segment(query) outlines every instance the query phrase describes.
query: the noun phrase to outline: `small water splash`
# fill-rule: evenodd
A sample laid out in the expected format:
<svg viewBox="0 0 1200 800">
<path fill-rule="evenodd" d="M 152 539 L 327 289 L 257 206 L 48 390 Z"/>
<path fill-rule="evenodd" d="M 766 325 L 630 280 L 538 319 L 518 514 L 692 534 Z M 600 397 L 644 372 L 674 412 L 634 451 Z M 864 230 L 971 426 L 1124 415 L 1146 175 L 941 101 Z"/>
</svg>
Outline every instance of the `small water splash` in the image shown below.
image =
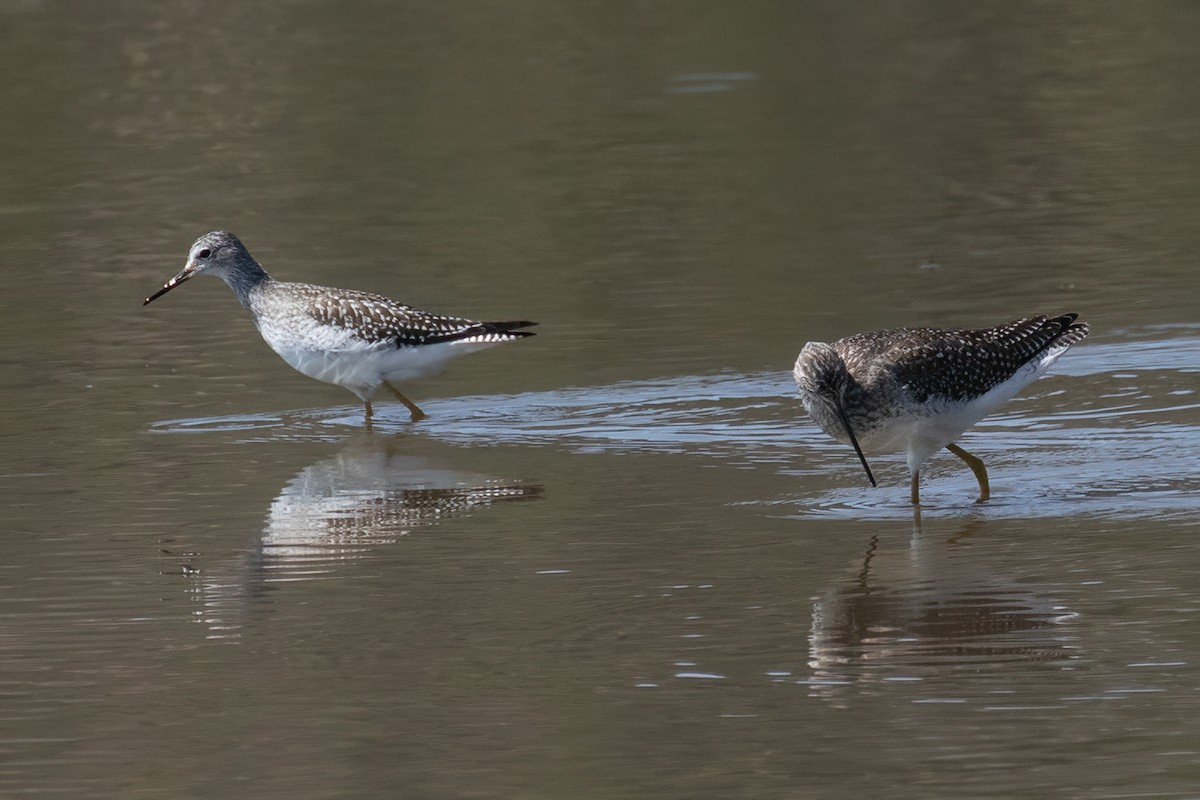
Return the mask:
<svg viewBox="0 0 1200 800">
<path fill-rule="evenodd" d="M 302 441 L 339 441 L 345 438 L 350 430 L 362 424 L 361 408 L 356 419 L 347 413 L 345 409 L 292 411 L 282 414 L 236 415 L 187 418 L 158 422 L 150 426 L 149 433 L 175 435 L 234 434 L 238 443 L 250 443 L 279 440 Z"/>
<path fill-rule="evenodd" d="M 275 416 L 257 415 L 229 415 L 229 416 L 205 418 L 189 418 L 167 421 L 153 424 L 150 429 L 153 433 L 194 434 L 203 434 L 215 432 L 233 432 L 262 430 L 281 427 L 285 424 L 283 419 Z"/>
</svg>

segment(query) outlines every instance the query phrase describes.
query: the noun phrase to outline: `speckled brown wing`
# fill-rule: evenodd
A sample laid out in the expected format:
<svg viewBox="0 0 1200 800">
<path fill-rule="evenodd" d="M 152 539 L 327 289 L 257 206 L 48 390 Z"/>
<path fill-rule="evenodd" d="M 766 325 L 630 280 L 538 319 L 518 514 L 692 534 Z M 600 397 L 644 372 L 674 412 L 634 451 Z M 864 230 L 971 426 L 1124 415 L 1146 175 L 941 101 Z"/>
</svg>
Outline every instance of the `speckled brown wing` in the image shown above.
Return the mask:
<svg viewBox="0 0 1200 800">
<path fill-rule="evenodd" d="M 350 290 L 339 290 L 335 293 L 318 286 L 303 284 L 290 284 L 289 289 L 306 300 L 308 312 L 317 323 L 353 332 L 355 336 L 371 344 L 391 343 L 398 347 L 413 347 L 460 341 L 497 342 L 535 335 L 531 332 L 516 329 L 537 325 L 528 321 L 494 322 L 479 322 L 464 318 L 434 314 L 411 307 L 380 295 Z"/>
<path fill-rule="evenodd" d="M 1075 324 L 1078 314 L 1071 313 L 1056 317 L 1036 316 L 989 328 L 969 330 L 908 329 L 860 335 L 879 337 L 877 341 L 857 343 L 855 350 L 860 358 L 871 352 L 883 358 L 887 370 L 896 381 L 907 388 L 917 402 L 925 402 L 933 396 L 958 401 L 980 396 L 1012 377 L 1018 370 L 1055 346 L 1068 346 L 1086 335 L 1087 327 L 1084 323 Z"/>
</svg>

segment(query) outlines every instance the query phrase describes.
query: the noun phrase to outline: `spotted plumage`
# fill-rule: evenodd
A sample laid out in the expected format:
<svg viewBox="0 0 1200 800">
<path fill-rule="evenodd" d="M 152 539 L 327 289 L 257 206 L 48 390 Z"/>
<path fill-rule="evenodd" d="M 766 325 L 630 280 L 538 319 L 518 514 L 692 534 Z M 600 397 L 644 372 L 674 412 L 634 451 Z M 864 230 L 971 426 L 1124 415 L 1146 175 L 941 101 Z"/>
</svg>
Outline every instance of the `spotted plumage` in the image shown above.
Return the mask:
<svg viewBox="0 0 1200 800">
<path fill-rule="evenodd" d="M 325 287 L 308 284 L 288 283 L 276 285 L 274 303 L 285 294 L 293 301 L 305 305 L 307 312 L 320 325 L 326 325 L 351 332 L 365 342 L 372 344 L 391 344 L 397 347 L 415 347 L 455 342 L 474 343 L 497 343 L 533 335 L 532 332 L 513 330 L 536 324 L 528 321 L 494 322 L 478 322 L 465 318 L 434 314 L 408 306 L 380 295 L 352 290 L 337 290 L 335 294 Z"/>
<path fill-rule="evenodd" d="M 1054 317 L 1036 316 L 989 328 L 966 330 L 911 328 L 856 334 L 829 344 L 809 342 L 800 353 L 793 372 L 805 408 L 826 434 L 855 447 L 873 484 L 874 480 L 863 452 L 905 451 L 911 475 L 911 499 L 917 505 L 919 468 L 931 454 L 944 447 L 965 460 L 979 479 L 982 501 L 990 495 L 983 463 L 954 444 L 962 433 L 1049 369 L 1061 354 L 1088 335 L 1088 326 L 1073 313 Z"/>
<path fill-rule="evenodd" d="M 523 329 L 537 324 L 529 321 L 480 322 L 458 317 L 432 314 L 376 294 L 273 280 L 233 234 L 221 230 L 201 236 L 192 247 L 185 268 L 145 301 L 150 302 L 196 274 L 210 273 L 224 280 L 250 314 L 266 343 L 291 366 L 312 378 L 346 387 L 364 401 L 368 422 L 371 416 L 371 395 L 384 385 L 408 407 L 415 421 L 426 415 L 395 387 L 394 383 L 437 373 L 455 355 L 534 335 Z"/>
</svg>

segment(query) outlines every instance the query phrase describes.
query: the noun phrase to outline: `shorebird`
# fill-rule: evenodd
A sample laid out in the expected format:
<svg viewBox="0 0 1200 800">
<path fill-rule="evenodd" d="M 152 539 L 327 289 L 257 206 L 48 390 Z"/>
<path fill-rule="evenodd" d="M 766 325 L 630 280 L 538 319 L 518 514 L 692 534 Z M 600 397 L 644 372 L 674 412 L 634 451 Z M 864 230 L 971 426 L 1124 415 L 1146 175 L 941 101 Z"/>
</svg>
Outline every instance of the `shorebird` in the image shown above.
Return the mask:
<svg viewBox="0 0 1200 800">
<path fill-rule="evenodd" d="M 1079 314 L 1069 313 L 1057 317 L 1035 316 L 988 328 L 965 330 L 910 328 L 856 334 L 831 343 L 808 342 L 799 354 L 793 373 L 805 408 L 825 433 L 854 447 L 872 485 L 877 485 L 863 452 L 905 452 L 910 476 L 911 503 L 919 507 L 919 471 L 925 460 L 943 447 L 963 460 L 976 476 L 980 490 L 979 503 L 990 498 L 988 475 L 982 460 L 954 444 L 964 432 L 1043 374 L 1070 347 L 1088 336 L 1088 324 L 1076 321 Z"/>
<path fill-rule="evenodd" d="M 223 279 L 250 314 L 263 339 L 288 364 L 305 375 L 349 389 L 364 402 L 367 425 L 372 417 L 371 396 L 383 385 L 409 409 L 413 422 L 427 415 L 397 389 L 396 383 L 437 373 L 452 357 L 535 334 L 521 329 L 538 324 L 530 321 L 479 322 L 464 318 L 432 314 L 379 295 L 359 291 L 280 281 L 271 278 L 235 235 L 227 231 L 213 231 L 201 237 L 192 245 L 184 268 L 144 301 L 144 306 L 196 275 L 210 274 Z"/>
</svg>

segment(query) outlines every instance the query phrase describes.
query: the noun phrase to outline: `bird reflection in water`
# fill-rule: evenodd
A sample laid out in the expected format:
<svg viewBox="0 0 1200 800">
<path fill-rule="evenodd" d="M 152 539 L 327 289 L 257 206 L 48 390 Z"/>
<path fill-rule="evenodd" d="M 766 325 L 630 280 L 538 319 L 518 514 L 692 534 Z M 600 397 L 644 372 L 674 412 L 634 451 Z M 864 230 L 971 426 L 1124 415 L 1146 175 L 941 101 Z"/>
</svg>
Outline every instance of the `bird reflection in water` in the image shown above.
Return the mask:
<svg viewBox="0 0 1200 800">
<path fill-rule="evenodd" d="M 397 541 L 417 529 L 433 526 L 498 504 L 542 498 L 544 489 L 540 484 L 498 479 L 432 466 L 427 459 L 392 454 L 390 443 L 379 447 L 370 442 L 367 449 L 350 448 L 336 456 L 305 468 L 284 486 L 269 508 L 265 528 L 250 554 L 198 571 L 185 564 L 184 572 L 195 576 L 194 592 L 201 609 L 195 616 L 210 629 L 210 638 L 238 638 L 246 610 L 262 599 L 272 584 L 332 577 L 340 563 L 368 556 L 374 548 Z"/>
<path fill-rule="evenodd" d="M 1048 589 L 995 574 L 978 559 L 956 551 L 957 545 L 985 524 L 977 519 L 948 541 L 936 542 L 918 532 L 907 549 L 882 548 L 879 535 L 873 535 L 854 574 L 814 603 L 809 640 L 810 685 L 814 693 L 834 697 L 847 685 L 889 681 L 918 680 L 960 671 L 1001 670 L 1005 664 L 1020 662 L 1069 662 L 1080 657 L 1073 621 L 1078 615 L 1053 598 Z"/>
</svg>

